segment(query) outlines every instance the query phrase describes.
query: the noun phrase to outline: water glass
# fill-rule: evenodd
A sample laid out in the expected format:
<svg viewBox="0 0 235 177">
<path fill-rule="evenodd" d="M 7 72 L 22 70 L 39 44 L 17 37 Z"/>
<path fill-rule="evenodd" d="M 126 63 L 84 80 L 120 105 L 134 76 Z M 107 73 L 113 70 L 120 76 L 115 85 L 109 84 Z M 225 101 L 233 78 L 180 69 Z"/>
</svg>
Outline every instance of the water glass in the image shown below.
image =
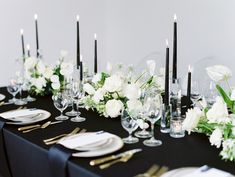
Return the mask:
<svg viewBox="0 0 235 177">
<path fill-rule="evenodd" d="M 137 121 L 136 118 L 135 118 L 131 116 L 130 115 L 127 110 L 124 110 L 122 115 L 121 118 L 121 124 L 124 129 L 129 133 L 129 136 L 127 138 L 123 138 L 123 142 L 127 144 L 131 144 L 136 143 L 140 140 L 137 138 L 132 136 L 132 132 L 136 130 L 138 127 Z"/>
<path fill-rule="evenodd" d="M 59 110 L 61 114 L 54 119 L 58 120 L 67 120 L 68 118 L 68 116 L 63 115 L 63 111 L 67 108 L 68 104 L 68 100 L 65 94 L 61 92 L 57 93 L 57 94 L 52 96 L 53 102 L 54 102 L 54 106 Z"/>
<path fill-rule="evenodd" d="M 16 81 L 19 88 L 19 99 L 16 100 L 15 104 L 18 105 L 23 105 L 27 104 L 27 101 L 23 99 L 22 98 L 22 93 L 24 81 L 24 78 L 23 77 L 19 75 Z"/>
<path fill-rule="evenodd" d="M 73 86 L 73 82 L 74 82 L 72 78 L 68 79 L 68 82 L 65 89 L 65 93 L 66 93 L 70 103 L 71 103 L 72 107 L 72 110 L 68 112 L 66 112 L 66 115 L 69 116 L 75 116 L 77 115 L 77 111 L 75 111 L 74 106 L 74 100 L 73 96 L 74 98 Z"/>
<path fill-rule="evenodd" d="M 169 133 L 170 131 L 170 121 L 172 117 L 172 108 L 171 104 L 167 105 L 163 104 L 162 107 L 162 114 L 160 131 L 163 133 Z"/>
<path fill-rule="evenodd" d="M 170 121 L 170 136 L 174 138 L 181 138 L 185 136 L 185 132 L 182 127 L 183 127 L 183 120 L 185 120 L 181 117 L 173 117 Z"/>
</svg>

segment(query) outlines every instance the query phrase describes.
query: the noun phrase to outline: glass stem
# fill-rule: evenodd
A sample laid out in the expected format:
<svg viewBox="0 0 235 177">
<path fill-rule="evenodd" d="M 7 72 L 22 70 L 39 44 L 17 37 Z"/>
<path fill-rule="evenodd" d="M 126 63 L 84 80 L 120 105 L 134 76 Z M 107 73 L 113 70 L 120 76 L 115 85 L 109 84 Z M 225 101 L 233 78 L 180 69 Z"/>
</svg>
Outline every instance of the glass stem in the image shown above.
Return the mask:
<svg viewBox="0 0 235 177">
<path fill-rule="evenodd" d="M 72 111 L 70 112 L 74 112 L 75 111 L 74 108 L 74 101 L 72 99 Z"/>
<path fill-rule="evenodd" d="M 60 110 L 60 116 L 63 116 L 63 110 Z"/>
<path fill-rule="evenodd" d="M 129 134 L 128 139 L 131 139 L 132 137 L 132 132 L 128 132 Z"/>
<path fill-rule="evenodd" d="M 154 139 L 154 123 L 151 122 L 151 130 L 152 138 L 150 139 Z"/>
<path fill-rule="evenodd" d="M 22 88 L 20 86 L 20 96 L 19 98 L 21 101 L 22 97 Z"/>
</svg>

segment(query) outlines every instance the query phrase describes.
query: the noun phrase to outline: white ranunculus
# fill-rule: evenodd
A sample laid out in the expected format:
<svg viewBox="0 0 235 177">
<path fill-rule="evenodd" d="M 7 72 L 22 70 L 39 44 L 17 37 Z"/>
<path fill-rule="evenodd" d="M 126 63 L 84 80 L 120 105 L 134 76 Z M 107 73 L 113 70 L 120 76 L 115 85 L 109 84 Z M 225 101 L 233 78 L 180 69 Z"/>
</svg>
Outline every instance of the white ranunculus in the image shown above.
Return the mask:
<svg viewBox="0 0 235 177">
<path fill-rule="evenodd" d="M 89 95 L 93 95 L 95 93 L 95 89 L 94 88 L 91 84 L 87 83 L 85 84 L 84 84 L 83 88 L 85 92 L 89 94 Z"/>
<path fill-rule="evenodd" d="M 120 76 L 116 75 L 113 75 L 107 78 L 106 79 L 103 87 L 106 91 L 111 92 L 121 91 L 123 83 L 123 81 Z"/>
<path fill-rule="evenodd" d="M 69 62 L 62 62 L 61 64 L 61 68 L 60 73 L 66 77 L 72 76 L 71 75 L 73 72 L 73 64 Z"/>
<path fill-rule="evenodd" d="M 139 88 L 137 84 L 126 84 L 123 89 L 123 92 L 124 96 L 128 98 L 129 99 L 138 99 L 140 97 L 141 91 L 140 86 Z"/>
<path fill-rule="evenodd" d="M 122 111 L 123 111 L 124 107 L 123 103 L 119 100 L 112 99 L 112 100 L 107 101 L 106 106 L 105 104 L 105 109 L 108 116 L 112 118 L 119 117 L 117 116 L 121 115 Z"/>
<path fill-rule="evenodd" d="M 51 81 L 51 82 L 55 83 L 59 82 L 59 78 L 58 75 L 52 75 L 50 79 Z"/>
<path fill-rule="evenodd" d="M 38 62 L 36 67 L 39 74 L 44 74 L 44 73 L 46 69 L 46 67 L 42 60 L 38 61 Z"/>
<path fill-rule="evenodd" d="M 25 59 L 24 66 L 26 70 L 29 70 L 35 67 L 37 63 L 37 58 L 33 57 L 29 57 Z"/>
<path fill-rule="evenodd" d="M 212 146 L 215 145 L 218 149 L 220 147 L 222 142 L 223 136 L 223 135 L 222 131 L 218 128 L 216 128 L 212 133 L 210 136 L 209 140 Z"/>
<path fill-rule="evenodd" d="M 153 76 L 155 71 L 156 63 L 154 60 L 149 60 L 145 63 L 147 63 L 147 69 L 151 77 L 152 76 Z"/>
<path fill-rule="evenodd" d="M 235 88 L 233 88 L 231 94 L 230 99 L 233 101 L 235 101 Z"/>
<path fill-rule="evenodd" d="M 200 119 L 203 115 L 203 113 L 199 108 L 195 107 L 196 108 L 190 109 L 186 112 L 186 117 L 183 122 L 183 129 L 188 131 L 189 135 L 190 133 L 193 129 L 197 127 L 198 124 Z"/>
<path fill-rule="evenodd" d="M 68 51 L 64 50 L 61 50 L 60 52 L 60 56 L 61 58 L 65 58 L 68 54 Z"/>
<path fill-rule="evenodd" d="M 102 75 L 101 73 L 97 73 L 97 75 L 96 73 L 92 79 L 92 82 L 95 84 L 100 81 L 101 81 Z"/>
<path fill-rule="evenodd" d="M 230 119 L 228 117 L 228 111 L 227 106 L 223 99 L 222 98 L 218 96 L 217 98 L 216 96 L 216 101 L 213 105 L 211 109 L 210 108 L 206 114 L 207 118 L 209 121 L 209 123 L 226 123 L 230 121 Z"/>
<path fill-rule="evenodd" d="M 93 98 L 92 98 L 95 103 L 97 104 L 102 100 L 104 99 L 105 91 L 104 89 L 100 88 L 94 93 L 94 94 Z"/>
<path fill-rule="evenodd" d="M 147 124 L 143 119 L 138 119 L 137 122 L 138 126 L 142 129 L 147 129 L 149 126 L 148 122 Z"/>
<path fill-rule="evenodd" d="M 216 82 L 221 81 L 225 79 L 227 79 L 231 77 L 232 76 L 232 72 L 231 71 L 228 67 L 221 65 L 215 65 L 213 66 L 207 67 L 206 69 L 207 73 L 212 80 Z"/>
<path fill-rule="evenodd" d="M 51 77 L 53 74 L 53 69 L 50 67 L 48 65 L 45 69 L 44 76 L 46 79 L 52 78 Z"/>
<path fill-rule="evenodd" d="M 107 64 L 106 69 L 108 73 L 111 73 L 113 68 L 112 64 L 109 62 L 107 62 Z"/>
<path fill-rule="evenodd" d="M 142 109 L 142 105 L 141 101 L 140 101 L 136 99 L 131 99 L 133 100 L 128 100 L 127 103 L 127 107 L 129 111 L 129 112 L 136 111 L 140 111 Z"/>
<path fill-rule="evenodd" d="M 59 90 L 60 88 L 60 83 L 58 82 L 53 82 L 51 85 L 54 90 Z"/>
</svg>

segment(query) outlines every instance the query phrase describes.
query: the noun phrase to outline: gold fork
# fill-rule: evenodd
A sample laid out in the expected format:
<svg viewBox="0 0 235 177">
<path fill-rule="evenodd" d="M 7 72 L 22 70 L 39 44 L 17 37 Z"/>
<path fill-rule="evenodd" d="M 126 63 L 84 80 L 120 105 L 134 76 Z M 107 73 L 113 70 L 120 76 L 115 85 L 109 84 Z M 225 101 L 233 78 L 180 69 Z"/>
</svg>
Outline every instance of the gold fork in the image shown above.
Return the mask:
<svg viewBox="0 0 235 177">
<path fill-rule="evenodd" d="M 101 169 L 105 169 L 111 166 L 111 165 L 115 164 L 119 162 L 124 162 L 124 163 L 128 161 L 128 160 L 134 155 L 130 153 L 128 154 L 127 154 L 118 159 L 112 161 L 101 165 L 98 167 Z"/>
<path fill-rule="evenodd" d="M 163 174 L 169 170 L 169 168 L 165 166 L 162 166 L 159 171 L 157 171 L 154 175 L 153 173 L 152 177 L 159 177 Z"/>
<path fill-rule="evenodd" d="M 145 173 L 139 174 L 134 177 L 150 177 L 155 173 L 157 172 L 160 167 L 158 166 L 160 165 L 153 164 Z"/>
</svg>

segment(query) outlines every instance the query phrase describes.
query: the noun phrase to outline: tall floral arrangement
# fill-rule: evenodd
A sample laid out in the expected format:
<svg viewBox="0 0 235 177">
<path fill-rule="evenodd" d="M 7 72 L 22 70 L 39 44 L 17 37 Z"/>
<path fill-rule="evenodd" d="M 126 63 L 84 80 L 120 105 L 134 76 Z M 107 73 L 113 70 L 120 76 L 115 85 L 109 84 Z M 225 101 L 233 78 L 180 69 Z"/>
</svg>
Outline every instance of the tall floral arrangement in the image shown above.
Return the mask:
<svg viewBox="0 0 235 177">
<path fill-rule="evenodd" d="M 108 117 L 114 118 L 120 116 L 123 110 L 123 109 L 127 108 L 131 113 L 135 112 L 141 108 L 142 104 L 140 100 L 141 94 L 141 90 L 150 88 L 151 87 L 155 87 L 160 91 L 162 91 L 162 87 L 165 83 L 161 83 L 163 79 L 161 79 L 154 74 L 155 66 L 155 61 L 147 61 L 147 70 L 142 72 L 141 74 L 134 74 L 134 70 L 133 67 L 124 68 L 122 65 L 116 65 L 116 71 L 111 63 L 107 63 L 107 72 L 98 73 L 93 77 L 91 83 L 84 83 L 84 91 L 87 93 L 83 101 L 87 109 L 92 109 L 97 111 L 101 115 Z"/>
<path fill-rule="evenodd" d="M 204 133 L 209 136 L 209 140 L 212 145 L 218 148 L 222 148 L 220 155 L 224 160 L 235 161 L 235 114 L 234 116 L 235 111 L 234 107 L 235 99 L 235 89 L 231 88 L 229 84 L 229 78 L 233 75 L 230 69 L 224 66 L 220 65 L 217 65 L 206 68 L 209 77 L 216 83 L 216 87 L 220 95 L 216 98 L 215 102 L 211 108 L 207 108 L 206 100 L 201 100 L 201 109 L 198 107 L 191 109 L 186 113 L 186 117 L 183 123 L 183 128 L 189 132 L 193 131 L 201 133 Z M 226 82 L 228 86 L 228 92 L 225 91 L 221 86 L 220 82 Z"/>
<path fill-rule="evenodd" d="M 65 85 L 66 78 L 68 77 L 72 74 L 73 70 L 73 64 L 70 62 L 65 62 L 64 60 L 67 53 L 66 51 L 61 51 L 60 59 L 59 59 L 57 63 L 54 67 L 48 66 L 50 65 L 45 64 L 43 60 L 38 58 L 33 57 L 29 57 L 25 59 L 24 65 L 25 73 L 25 78 L 30 85 L 30 92 L 33 94 L 42 96 L 51 94 L 55 93 L 64 89 Z"/>
</svg>

